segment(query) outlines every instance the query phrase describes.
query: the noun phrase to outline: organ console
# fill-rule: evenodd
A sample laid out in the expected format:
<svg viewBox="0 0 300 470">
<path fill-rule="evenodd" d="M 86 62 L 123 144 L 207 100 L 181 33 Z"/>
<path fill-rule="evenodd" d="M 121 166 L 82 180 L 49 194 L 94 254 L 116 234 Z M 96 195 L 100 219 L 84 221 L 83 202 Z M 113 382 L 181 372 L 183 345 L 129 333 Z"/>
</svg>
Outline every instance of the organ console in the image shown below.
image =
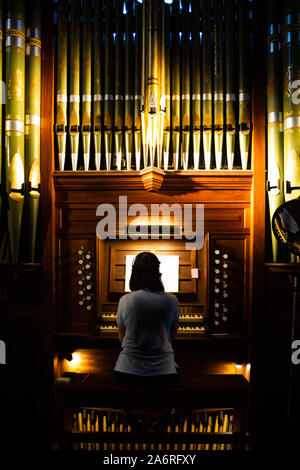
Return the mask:
<svg viewBox="0 0 300 470">
<path fill-rule="evenodd" d="M 290 170 L 297 167 L 297 103 L 291 99 L 297 94 L 295 11 L 299 8 L 289 1 L 284 19 L 268 6 L 266 17 L 264 2 L 245 0 L 67 0 L 47 0 L 34 16 L 24 15 L 25 0 L 9 0 L 7 9 L 0 7 L 0 19 L 5 17 L 6 104 L 0 119 L 5 125 L 6 147 L 2 149 L 1 200 L 0 278 L 4 280 L 0 301 L 19 315 L 17 296 L 11 293 L 20 289 L 19 273 L 42 269 L 48 280 L 48 295 L 35 318 L 47 357 L 47 393 L 51 393 L 57 434 L 51 436 L 51 448 L 68 446 L 76 450 L 170 450 L 175 451 L 222 450 L 255 445 L 255 434 L 261 427 L 261 412 L 254 416 L 265 382 L 259 367 L 264 341 L 260 335 L 264 324 L 264 262 L 268 252 L 269 222 L 278 205 L 298 187 Z M 124 388 L 111 374 L 120 350 L 116 320 L 118 302 L 127 289 L 130 262 L 140 251 L 151 251 L 165 260 L 167 277 L 174 281 L 168 290 L 177 296 L 181 310 L 174 352 L 181 372 L 179 385 L 150 390 L 145 386 Z M 280 260 L 279 248 L 273 236 L 272 260 Z M 284 22 L 283 54 L 280 50 L 280 22 Z M 268 84 L 265 98 L 264 70 L 266 66 Z M 279 74 L 282 53 L 284 77 Z M 285 110 L 283 131 L 280 112 Z M 281 81 L 286 85 L 283 101 Z M 263 53 L 267 44 L 268 64 Z M 35 276 L 36 290 L 41 285 Z"/>
</svg>

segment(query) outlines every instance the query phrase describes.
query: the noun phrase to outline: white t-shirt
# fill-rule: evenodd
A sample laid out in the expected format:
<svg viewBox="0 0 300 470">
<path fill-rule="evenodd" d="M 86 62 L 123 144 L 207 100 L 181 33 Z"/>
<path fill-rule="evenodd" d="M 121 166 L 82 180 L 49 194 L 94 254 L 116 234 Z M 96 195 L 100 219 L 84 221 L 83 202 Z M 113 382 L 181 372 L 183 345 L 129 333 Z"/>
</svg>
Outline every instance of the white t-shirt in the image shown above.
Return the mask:
<svg viewBox="0 0 300 470">
<path fill-rule="evenodd" d="M 178 301 L 175 295 L 158 291 L 142 290 L 138 290 L 122 296 L 119 302 L 117 316 L 117 324 L 126 328 L 125 334 L 122 343 L 122 349 L 115 366 L 114 370 L 120 372 L 137 375 L 148 376 L 172 374 L 177 372 L 173 349 L 171 339 L 171 327 L 174 322 L 178 321 L 179 317 L 179 306 Z"/>
</svg>

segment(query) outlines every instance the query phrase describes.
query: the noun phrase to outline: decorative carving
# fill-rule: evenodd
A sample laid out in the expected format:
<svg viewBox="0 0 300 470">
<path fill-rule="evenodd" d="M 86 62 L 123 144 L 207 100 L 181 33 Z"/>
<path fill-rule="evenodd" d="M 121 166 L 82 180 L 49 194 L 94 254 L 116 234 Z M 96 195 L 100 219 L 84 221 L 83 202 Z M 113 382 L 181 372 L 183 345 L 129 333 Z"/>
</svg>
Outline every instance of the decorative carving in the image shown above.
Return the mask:
<svg viewBox="0 0 300 470">
<path fill-rule="evenodd" d="M 141 170 L 141 172 L 140 173 L 145 190 L 150 191 L 159 191 L 163 183 L 164 178 L 165 174 L 165 171 L 155 167 L 151 166 Z"/>
</svg>

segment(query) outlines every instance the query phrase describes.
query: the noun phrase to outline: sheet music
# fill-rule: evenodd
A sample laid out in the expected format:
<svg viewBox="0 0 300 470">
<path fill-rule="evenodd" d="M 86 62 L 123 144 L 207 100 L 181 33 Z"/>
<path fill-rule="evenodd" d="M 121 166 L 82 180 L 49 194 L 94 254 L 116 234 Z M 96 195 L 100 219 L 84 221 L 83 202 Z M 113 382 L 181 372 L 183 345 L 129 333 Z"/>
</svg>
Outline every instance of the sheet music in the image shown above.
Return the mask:
<svg viewBox="0 0 300 470">
<path fill-rule="evenodd" d="M 160 262 L 160 271 L 162 275 L 161 278 L 166 292 L 178 292 L 179 286 L 179 255 L 157 255 Z M 129 292 L 129 282 L 131 274 L 133 260 L 134 262 L 135 255 L 126 255 L 125 280 L 125 292 Z"/>
</svg>

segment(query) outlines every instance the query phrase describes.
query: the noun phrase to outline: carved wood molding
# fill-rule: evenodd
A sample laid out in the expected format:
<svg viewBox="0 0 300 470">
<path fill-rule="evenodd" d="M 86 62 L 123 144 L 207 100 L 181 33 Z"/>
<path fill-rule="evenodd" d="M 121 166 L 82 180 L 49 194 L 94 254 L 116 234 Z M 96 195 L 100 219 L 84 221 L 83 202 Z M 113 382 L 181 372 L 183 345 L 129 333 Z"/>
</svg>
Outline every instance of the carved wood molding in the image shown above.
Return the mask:
<svg viewBox="0 0 300 470">
<path fill-rule="evenodd" d="M 188 170 L 166 171 L 153 167 L 149 167 L 140 171 L 114 171 L 110 170 L 96 171 L 53 171 L 53 178 L 56 191 L 71 191 L 82 190 L 105 191 L 117 190 L 118 191 L 144 190 L 157 192 L 160 191 L 167 192 L 172 191 L 178 194 L 194 191 L 198 191 L 202 189 L 211 190 L 232 191 L 237 190 L 250 191 L 252 187 L 253 175 L 253 171 L 222 171 Z"/>
</svg>

